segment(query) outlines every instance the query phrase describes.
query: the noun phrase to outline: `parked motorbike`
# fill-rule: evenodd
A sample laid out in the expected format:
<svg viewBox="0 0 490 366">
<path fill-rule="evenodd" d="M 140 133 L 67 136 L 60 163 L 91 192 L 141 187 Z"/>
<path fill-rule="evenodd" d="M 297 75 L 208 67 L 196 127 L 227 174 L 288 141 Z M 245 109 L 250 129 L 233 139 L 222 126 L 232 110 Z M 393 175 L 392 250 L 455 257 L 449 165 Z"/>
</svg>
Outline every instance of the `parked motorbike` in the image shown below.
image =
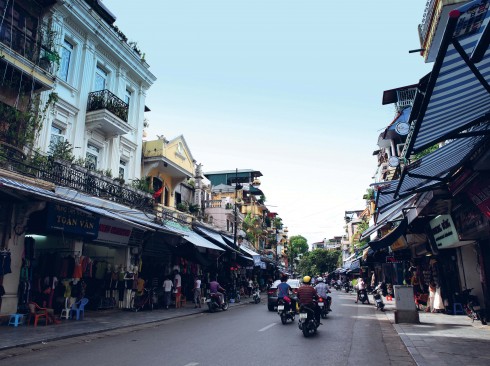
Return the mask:
<svg viewBox="0 0 490 366">
<path fill-rule="evenodd" d="M 261 301 L 260 296 L 260 294 L 259 287 L 255 287 L 254 289 L 253 287 L 252 298 L 254 303 L 257 304 Z"/>
<path fill-rule="evenodd" d="M 383 283 L 380 282 L 374 289 L 371 293 L 372 294 L 376 304 L 376 309 L 381 311 L 385 311 L 384 310 L 385 305 L 382 299 L 383 287 Z"/>
<path fill-rule="evenodd" d="M 214 312 L 219 309 L 223 310 L 224 311 L 228 310 L 229 306 L 228 300 L 225 293 L 223 295 L 223 302 L 220 304 L 219 294 L 213 293 L 212 294 L 208 294 L 206 301 L 208 308 L 210 312 Z"/>
<path fill-rule="evenodd" d="M 315 317 L 315 309 L 309 306 L 302 305 L 300 308 L 298 325 L 299 329 L 303 332 L 304 337 L 308 337 L 316 332 L 320 324 Z"/>
<path fill-rule="evenodd" d="M 463 290 L 460 296 L 461 298 L 460 300 L 466 313 L 473 321 L 477 320 L 481 321 L 481 323 L 485 325 L 487 323 L 484 314 L 482 310 L 477 296 L 471 294 L 472 288 L 468 288 L 470 289 Z"/>
<path fill-rule="evenodd" d="M 277 310 L 279 315 L 281 319 L 282 324 L 287 324 L 287 320 L 291 320 L 293 323 L 295 319 L 295 309 L 293 309 L 291 300 L 288 296 L 284 298 L 278 299 L 278 303 Z"/>
<path fill-rule="evenodd" d="M 347 293 L 353 290 L 353 289 L 352 285 L 348 282 L 344 282 L 343 287 L 345 292 Z"/>
<path fill-rule="evenodd" d="M 368 299 L 367 290 L 363 289 L 365 290 L 360 290 L 357 295 L 358 297 L 358 301 L 360 301 L 363 305 L 366 302 L 368 302 Z"/>
</svg>

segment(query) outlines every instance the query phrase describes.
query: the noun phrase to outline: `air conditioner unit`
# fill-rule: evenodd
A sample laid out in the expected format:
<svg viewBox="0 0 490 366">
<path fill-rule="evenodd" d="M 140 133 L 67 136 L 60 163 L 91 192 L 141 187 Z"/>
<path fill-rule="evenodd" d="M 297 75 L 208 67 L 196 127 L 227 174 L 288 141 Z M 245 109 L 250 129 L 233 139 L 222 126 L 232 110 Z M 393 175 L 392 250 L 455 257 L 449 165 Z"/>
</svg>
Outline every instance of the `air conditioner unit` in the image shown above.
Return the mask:
<svg viewBox="0 0 490 366">
<path fill-rule="evenodd" d="M 405 144 L 403 143 L 399 143 L 401 144 L 397 144 L 396 147 L 397 152 L 397 156 L 400 157 L 404 148 Z"/>
</svg>

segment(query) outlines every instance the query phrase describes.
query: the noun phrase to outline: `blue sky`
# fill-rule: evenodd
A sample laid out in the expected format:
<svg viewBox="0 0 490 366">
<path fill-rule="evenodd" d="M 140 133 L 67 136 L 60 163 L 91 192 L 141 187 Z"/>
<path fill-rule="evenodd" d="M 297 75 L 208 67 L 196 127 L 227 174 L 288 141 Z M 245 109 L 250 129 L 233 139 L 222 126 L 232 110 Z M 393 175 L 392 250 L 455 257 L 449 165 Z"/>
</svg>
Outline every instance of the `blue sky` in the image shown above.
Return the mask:
<svg viewBox="0 0 490 366">
<path fill-rule="evenodd" d="M 426 0 L 379 0 L 375 2 L 362 1 L 293 0 L 143 0 L 132 2 L 112 0 L 104 0 L 104 4 L 117 16 L 116 24 L 130 40 L 137 42 L 157 80 L 148 92 L 147 103 L 151 110 L 147 115 L 150 123 L 149 138 L 162 134 L 170 139 L 183 134 L 194 157 L 206 171 L 241 169 L 253 169 L 262 171 L 261 186 L 271 211 L 278 213 L 289 230 L 289 235 L 303 235 L 311 243 L 344 234 L 344 210 L 365 209 L 363 196 L 376 169 L 376 159 L 372 155 L 380 132 L 394 117 L 393 105 L 382 106 L 382 91 L 415 83 L 432 69 L 418 53 L 408 54 L 409 50 L 420 48 L 417 27 L 422 18 Z"/>
</svg>

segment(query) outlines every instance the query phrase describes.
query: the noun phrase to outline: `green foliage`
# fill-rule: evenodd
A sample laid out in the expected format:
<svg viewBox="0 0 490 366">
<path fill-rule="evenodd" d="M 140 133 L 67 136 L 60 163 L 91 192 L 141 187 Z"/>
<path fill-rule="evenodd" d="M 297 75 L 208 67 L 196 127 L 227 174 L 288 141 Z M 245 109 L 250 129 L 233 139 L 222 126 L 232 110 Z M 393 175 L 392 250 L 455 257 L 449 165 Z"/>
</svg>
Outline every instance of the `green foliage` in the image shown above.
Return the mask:
<svg viewBox="0 0 490 366">
<path fill-rule="evenodd" d="M 183 201 L 183 202 L 178 203 L 176 207 L 177 209 L 178 210 L 182 212 L 189 212 L 189 206 L 187 202 Z"/>
<path fill-rule="evenodd" d="M 247 214 L 244 219 L 242 223 L 242 229 L 246 232 L 247 240 L 252 243 L 255 244 L 257 241 L 259 236 L 262 232 L 262 221 L 260 217 L 249 214 Z"/>
<path fill-rule="evenodd" d="M 197 204 L 189 204 L 189 212 L 193 214 L 195 214 L 199 212 L 200 210 L 200 206 Z"/>
<path fill-rule="evenodd" d="M 319 275 L 327 272 L 331 272 L 338 268 L 339 259 L 341 258 L 341 252 L 337 250 L 333 251 L 329 251 L 322 249 L 317 249 L 303 255 L 298 265 L 298 269 L 300 273 L 307 274 L 313 276 Z"/>
<path fill-rule="evenodd" d="M 294 258 L 298 256 L 298 254 L 303 254 L 308 252 L 309 248 L 307 241 L 307 239 L 300 235 L 296 235 L 298 236 L 292 236 L 289 241 L 290 243 L 290 255 Z"/>
<path fill-rule="evenodd" d="M 367 190 L 366 188 L 366 193 L 363 197 L 363 199 L 368 200 L 373 200 L 374 198 L 374 189 L 372 188 L 368 188 Z"/>
<path fill-rule="evenodd" d="M 416 161 L 425 156 L 431 153 L 439 148 L 438 144 L 432 145 L 434 146 L 429 147 L 415 155 L 416 156 L 412 159 L 412 163 L 414 161 Z"/>
<path fill-rule="evenodd" d="M 131 186 L 136 189 L 149 193 L 153 193 L 150 188 L 150 177 L 147 177 L 143 179 L 135 179 L 131 182 Z"/>
<path fill-rule="evenodd" d="M 69 141 L 65 140 L 61 140 L 56 143 L 51 145 L 50 148 L 49 154 L 53 159 L 57 159 L 72 163 L 74 162 L 75 158 L 73 154 L 73 147 Z"/>
</svg>

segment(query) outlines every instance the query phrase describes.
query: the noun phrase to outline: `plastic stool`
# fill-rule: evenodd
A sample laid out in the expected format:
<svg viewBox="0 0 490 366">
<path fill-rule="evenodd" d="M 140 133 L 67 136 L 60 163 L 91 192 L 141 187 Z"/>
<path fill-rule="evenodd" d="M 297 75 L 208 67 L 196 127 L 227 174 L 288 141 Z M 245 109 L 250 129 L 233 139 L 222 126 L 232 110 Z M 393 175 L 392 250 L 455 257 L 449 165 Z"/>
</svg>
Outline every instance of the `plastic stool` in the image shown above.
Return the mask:
<svg viewBox="0 0 490 366">
<path fill-rule="evenodd" d="M 454 303 L 453 306 L 453 315 L 465 315 L 465 313 L 463 307 L 461 303 Z"/>
<path fill-rule="evenodd" d="M 20 324 L 23 324 L 24 319 L 24 315 L 22 314 L 12 314 L 11 313 L 10 318 L 8 325 L 12 325 L 16 327 Z"/>
</svg>

